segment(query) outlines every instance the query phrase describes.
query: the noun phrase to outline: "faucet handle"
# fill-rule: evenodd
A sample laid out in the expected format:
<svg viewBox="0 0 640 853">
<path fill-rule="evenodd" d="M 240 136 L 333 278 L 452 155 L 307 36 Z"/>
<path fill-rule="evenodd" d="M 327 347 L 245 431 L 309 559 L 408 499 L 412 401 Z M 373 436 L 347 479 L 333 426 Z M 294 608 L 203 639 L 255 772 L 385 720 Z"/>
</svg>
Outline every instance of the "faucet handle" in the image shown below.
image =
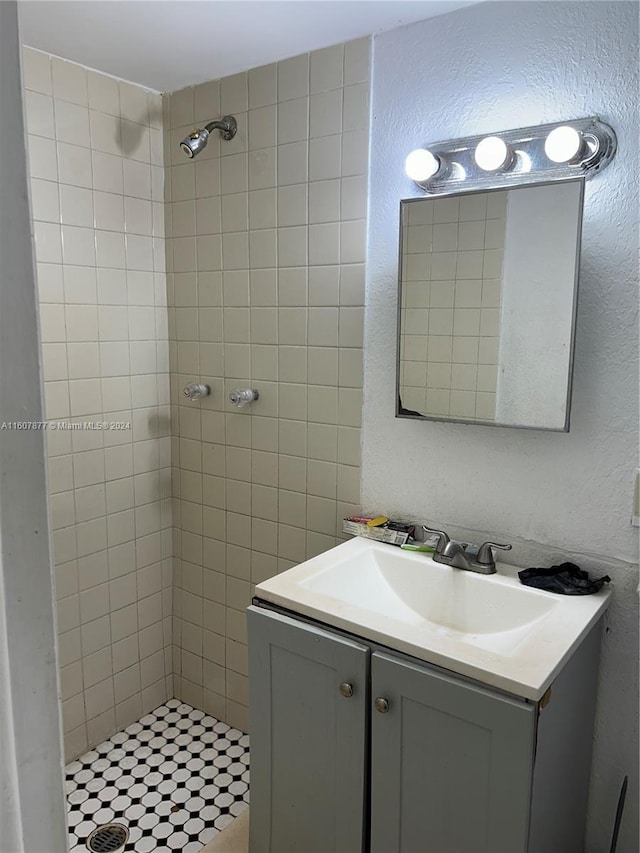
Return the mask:
<svg viewBox="0 0 640 853">
<path fill-rule="evenodd" d="M 512 544 L 503 544 L 491 542 L 484 542 L 479 548 L 475 561 L 479 564 L 490 566 L 495 566 L 494 556 L 492 550 L 494 548 L 501 550 L 508 551 L 512 549 Z"/>
<path fill-rule="evenodd" d="M 425 534 L 434 535 L 438 535 L 438 543 L 436 547 L 436 553 L 442 554 L 451 541 L 447 533 L 443 531 L 429 528 L 422 524 L 422 529 Z"/>
</svg>

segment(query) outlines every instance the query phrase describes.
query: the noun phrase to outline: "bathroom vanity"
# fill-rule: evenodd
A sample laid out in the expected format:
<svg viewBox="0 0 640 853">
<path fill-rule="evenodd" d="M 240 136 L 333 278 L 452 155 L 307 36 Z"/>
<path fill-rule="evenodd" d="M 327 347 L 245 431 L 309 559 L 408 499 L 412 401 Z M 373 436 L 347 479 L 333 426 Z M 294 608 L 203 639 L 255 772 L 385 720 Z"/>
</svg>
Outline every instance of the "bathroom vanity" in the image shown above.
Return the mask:
<svg viewBox="0 0 640 853">
<path fill-rule="evenodd" d="M 423 554 L 411 554 L 392 547 L 357 538 L 259 585 L 248 614 L 252 753 L 250 853 L 331 853 L 582 853 L 587 801 L 601 621 L 609 593 L 570 599 L 522 587 L 508 572 L 485 578 L 439 565 Z"/>
</svg>

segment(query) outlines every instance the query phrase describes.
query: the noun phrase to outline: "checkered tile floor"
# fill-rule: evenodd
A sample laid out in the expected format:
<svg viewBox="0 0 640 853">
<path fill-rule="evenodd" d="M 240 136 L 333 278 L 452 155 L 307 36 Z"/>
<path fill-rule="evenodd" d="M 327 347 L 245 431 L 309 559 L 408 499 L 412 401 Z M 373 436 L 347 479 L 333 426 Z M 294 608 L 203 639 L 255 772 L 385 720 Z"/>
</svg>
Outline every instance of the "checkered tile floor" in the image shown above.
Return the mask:
<svg viewBox="0 0 640 853">
<path fill-rule="evenodd" d="M 96 827 L 111 822 L 123 824 L 131 833 L 123 851 L 137 853 L 168 851 L 196 853 L 248 805 L 249 797 L 249 736 L 177 700 L 170 700 L 163 705 L 73 762 L 66 769 L 70 851 L 74 853 L 87 853 L 86 840 Z"/>
</svg>

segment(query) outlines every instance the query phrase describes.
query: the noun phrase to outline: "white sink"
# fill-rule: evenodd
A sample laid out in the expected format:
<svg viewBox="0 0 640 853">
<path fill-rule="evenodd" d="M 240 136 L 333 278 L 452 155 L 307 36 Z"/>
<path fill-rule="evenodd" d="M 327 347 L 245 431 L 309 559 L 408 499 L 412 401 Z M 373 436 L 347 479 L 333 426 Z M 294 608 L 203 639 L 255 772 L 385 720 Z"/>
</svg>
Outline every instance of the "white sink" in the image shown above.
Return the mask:
<svg viewBox="0 0 640 853">
<path fill-rule="evenodd" d="M 486 576 L 466 571 L 454 570 L 421 555 L 411 555 L 397 548 L 367 548 L 352 559 L 346 554 L 325 569 L 318 571 L 301 583 L 303 587 L 382 614 L 402 619 L 414 624 L 426 621 L 468 635 L 501 633 L 528 625 L 548 613 L 557 604 L 556 600 L 525 587 L 499 583 L 486 583 Z"/>
<path fill-rule="evenodd" d="M 428 554 L 411 552 L 362 538 L 355 538 L 257 586 L 256 595 L 260 598 L 478 680 L 530 699 L 539 699 L 583 637 L 607 607 L 609 592 L 586 596 L 560 596 L 520 585 L 515 568 L 500 563 L 497 575 L 483 575 L 438 564 Z"/>
</svg>

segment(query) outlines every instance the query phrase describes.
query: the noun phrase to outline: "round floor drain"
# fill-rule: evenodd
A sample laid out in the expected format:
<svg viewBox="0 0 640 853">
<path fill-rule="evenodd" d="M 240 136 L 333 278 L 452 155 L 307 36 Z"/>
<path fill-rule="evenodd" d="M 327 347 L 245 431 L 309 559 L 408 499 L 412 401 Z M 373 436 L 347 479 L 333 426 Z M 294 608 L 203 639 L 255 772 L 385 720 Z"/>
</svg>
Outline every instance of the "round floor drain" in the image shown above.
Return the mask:
<svg viewBox="0 0 640 853">
<path fill-rule="evenodd" d="M 122 849 L 126 842 L 129 836 L 129 832 L 127 828 L 119 824 L 112 823 L 101 826 L 92 832 L 86 843 L 87 848 L 95 853 L 113 853 Z"/>
</svg>

